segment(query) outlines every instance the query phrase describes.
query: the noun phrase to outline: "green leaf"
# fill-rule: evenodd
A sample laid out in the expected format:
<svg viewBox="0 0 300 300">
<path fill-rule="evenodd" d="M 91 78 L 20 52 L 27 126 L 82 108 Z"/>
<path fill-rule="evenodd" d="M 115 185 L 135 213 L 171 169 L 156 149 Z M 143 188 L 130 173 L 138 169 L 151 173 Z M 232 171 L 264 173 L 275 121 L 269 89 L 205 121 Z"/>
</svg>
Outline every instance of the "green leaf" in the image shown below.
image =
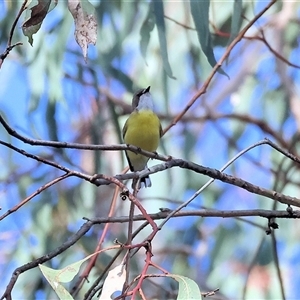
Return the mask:
<svg viewBox="0 0 300 300">
<path fill-rule="evenodd" d="M 65 268 L 57 270 L 44 266 L 40 264 L 39 263 L 39 267 L 41 271 L 44 276 L 56 293 L 60 299 L 73 300 L 72 296 L 68 293 L 68 292 L 60 283 L 65 282 L 63 283 L 69 282 L 74 278 L 79 271 L 82 264 L 84 262 L 90 258 L 94 255 L 98 254 L 98 252 L 97 252 L 90 255 L 83 259 L 65 267 Z"/>
<path fill-rule="evenodd" d="M 59 282 L 61 282 L 60 279 L 60 275 L 62 275 L 62 273 L 61 272 L 65 269 L 61 270 L 55 270 L 45 266 L 41 265 L 39 265 L 39 267 L 42 273 L 53 289 L 56 293 L 60 299 L 73 300 L 73 298 L 69 293 Z M 73 277 L 76 275 L 75 273 Z"/>
<path fill-rule="evenodd" d="M 211 35 L 209 29 L 209 8 L 210 0 L 204 0 L 200 1 L 190 0 L 190 7 L 192 16 L 196 27 L 197 33 L 201 48 L 208 60 L 209 64 L 213 67 L 217 64 L 213 51 Z M 220 67 L 217 71 L 221 74 L 229 77 Z"/>
<path fill-rule="evenodd" d="M 233 13 L 231 23 L 231 33 L 230 38 L 228 44 L 230 44 L 235 38 L 238 34 L 239 33 L 242 22 L 242 17 L 243 1 L 241 0 L 235 0 L 234 2 Z"/>
<path fill-rule="evenodd" d="M 166 36 L 166 32 L 164 18 L 164 11 L 163 2 L 160 0 L 153 0 L 152 2 L 155 16 L 155 20 L 158 32 L 159 41 L 160 47 L 163 63 L 164 69 L 167 74 L 170 78 L 177 79 L 173 76 L 172 71 L 169 63 L 168 56 L 167 45 Z"/>
<path fill-rule="evenodd" d="M 171 277 L 179 283 L 179 290 L 177 298 L 177 300 L 194 299 L 202 299 L 201 292 L 198 286 L 195 281 L 187 277 L 174 274 L 168 274 L 167 277 Z"/>
<path fill-rule="evenodd" d="M 153 30 L 155 25 L 155 17 L 153 13 L 151 4 L 149 4 L 149 8 L 148 13 L 141 27 L 140 32 L 140 50 L 143 57 L 146 61 L 146 55 L 147 49 L 149 42 L 150 38 L 150 34 Z"/>
<path fill-rule="evenodd" d="M 48 102 L 46 114 L 47 128 L 48 128 L 49 138 L 54 141 L 59 141 L 58 130 L 58 126 L 56 118 L 57 107 L 57 103 L 55 102 Z M 59 152 L 61 152 L 60 150 Z"/>
</svg>

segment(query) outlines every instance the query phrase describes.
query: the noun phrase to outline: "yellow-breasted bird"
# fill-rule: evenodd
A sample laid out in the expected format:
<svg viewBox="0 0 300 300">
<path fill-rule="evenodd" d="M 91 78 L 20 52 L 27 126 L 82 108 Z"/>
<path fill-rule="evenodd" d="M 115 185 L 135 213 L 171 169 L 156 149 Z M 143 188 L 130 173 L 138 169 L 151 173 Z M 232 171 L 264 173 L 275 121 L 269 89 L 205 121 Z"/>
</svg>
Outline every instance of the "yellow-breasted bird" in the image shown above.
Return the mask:
<svg viewBox="0 0 300 300">
<path fill-rule="evenodd" d="M 126 122 L 123 128 L 123 138 L 125 143 L 128 144 L 133 145 L 147 151 L 152 152 L 156 152 L 162 133 L 162 128 L 158 117 L 153 110 L 153 101 L 149 86 L 147 88 L 138 90 L 133 96 L 132 105 L 133 110 Z M 141 154 L 137 154 L 130 151 L 126 151 L 126 155 L 129 165 L 131 171 L 141 171 L 147 168 L 147 163 L 149 158 Z M 142 187 L 142 183 L 146 187 L 151 187 L 151 182 L 149 176 L 141 177 L 138 188 Z M 135 190 L 138 179 L 133 179 L 132 188 Z"/>
</svg>

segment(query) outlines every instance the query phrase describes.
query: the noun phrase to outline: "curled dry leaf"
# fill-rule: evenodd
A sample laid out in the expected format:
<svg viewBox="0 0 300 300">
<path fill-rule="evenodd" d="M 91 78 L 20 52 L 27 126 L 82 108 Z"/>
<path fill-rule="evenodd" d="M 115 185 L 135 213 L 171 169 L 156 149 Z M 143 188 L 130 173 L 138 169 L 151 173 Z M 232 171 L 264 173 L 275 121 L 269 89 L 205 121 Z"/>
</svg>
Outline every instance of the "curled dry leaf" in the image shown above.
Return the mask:
<svg viewBox="0 0 300 300">
<path fill-rule="evenodd" d="M 32 46 L 33 40 L 32 35 L 36 33 L 40 28 L 43 21 L 46 16 L 57 4 L 57 0 L 36 0 L 38 1 L 33 1 L 27 6 L 26 7 L 27 10 L 26 19 L 22 26 L 23 34 L 28 37 L 29 42 Z"/>
<path fill-rule="evenodd" d="M 84 2 L 84 6 L 80 0 L 68 0 L 68 7 L 74 19 L 75 25 L 75 38 L 77 43 L 78 43 L 82 50 L 85 61 L 86 61 L 88 44 L 92 44 L 95 45 L 97 40 L 97 23 L 95 18 L 93 14 L 87 11 L 94 7 L 87 1 Z"/>
</svg>

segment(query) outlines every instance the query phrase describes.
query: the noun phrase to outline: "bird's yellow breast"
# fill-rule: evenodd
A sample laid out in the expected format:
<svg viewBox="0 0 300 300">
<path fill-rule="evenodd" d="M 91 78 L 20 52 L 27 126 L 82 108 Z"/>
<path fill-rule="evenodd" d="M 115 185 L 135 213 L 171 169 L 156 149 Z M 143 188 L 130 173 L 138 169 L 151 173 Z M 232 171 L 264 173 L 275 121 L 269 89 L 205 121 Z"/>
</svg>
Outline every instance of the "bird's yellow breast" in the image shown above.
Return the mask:
<svg viewBox="0 0 300 300">
<path fill-rule="evenodd" d="M 123 131 L 123 136 L 125 144 L 130 144 L 138 147 L 142 149 L 151 152 L 155 152 L 158 146 L 161 134 L 161 129 L 160 122 L 156 114 L 155 114 L 150 110 L 142 110 L 140 111 L 134 111 L 129 117 L 124 126 Z M 130 151 L 126 151 L 126 155 L 128 160 L 131 171 L 138 171 L 143 170 L 146 166 L 149 158 L 143 155 L 134 153 Z"/>
<path fill-rule="evenodd" d="M 135 111 L 131 114 L 126 123 L 124 129 L 124 143 L 134 145 L 147 151 L 153 152 L 157 149 L 159 142 L 160 138 L 161 130 L 160 122 L 156 114 L 155 114 L 150 110 L 143 110 L 139 111 Z"/>
</svg>

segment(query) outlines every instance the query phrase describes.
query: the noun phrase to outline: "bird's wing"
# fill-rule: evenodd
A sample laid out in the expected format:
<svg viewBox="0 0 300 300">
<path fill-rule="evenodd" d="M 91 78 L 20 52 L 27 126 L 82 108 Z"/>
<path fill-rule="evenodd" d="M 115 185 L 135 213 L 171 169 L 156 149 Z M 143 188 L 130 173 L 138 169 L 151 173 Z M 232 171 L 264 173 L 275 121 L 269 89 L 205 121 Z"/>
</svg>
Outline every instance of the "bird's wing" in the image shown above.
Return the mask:
<svg viewBox="0 0 300 300">
<path fill-rule="evenodd" d="M 127 125 L 128 121 L 128 118 L 127 121 L 126 121 L 122 130 L 122 135 L 124 141 L 124 139 L 125 135 L 127 131 L 128 123 Z"/>
<path fill-rule="evenodd" d="M 159 128 L 160 139 L 162 137 L 163 131 L 161 124 L 160 122 L 160 130 Z"/>
<path fill-rule="evenodd" d="M 127 121 L 126 121 L 122 130 L 122 132 L 123 140 L 124 140 L 128 127 L 128 118 Z M 134 170 L 132 165 L 128 156 L 127 151 L 125 151 L 125 153 L 129 166 L 130 170 L 133 172 Z"/>
</svg>

